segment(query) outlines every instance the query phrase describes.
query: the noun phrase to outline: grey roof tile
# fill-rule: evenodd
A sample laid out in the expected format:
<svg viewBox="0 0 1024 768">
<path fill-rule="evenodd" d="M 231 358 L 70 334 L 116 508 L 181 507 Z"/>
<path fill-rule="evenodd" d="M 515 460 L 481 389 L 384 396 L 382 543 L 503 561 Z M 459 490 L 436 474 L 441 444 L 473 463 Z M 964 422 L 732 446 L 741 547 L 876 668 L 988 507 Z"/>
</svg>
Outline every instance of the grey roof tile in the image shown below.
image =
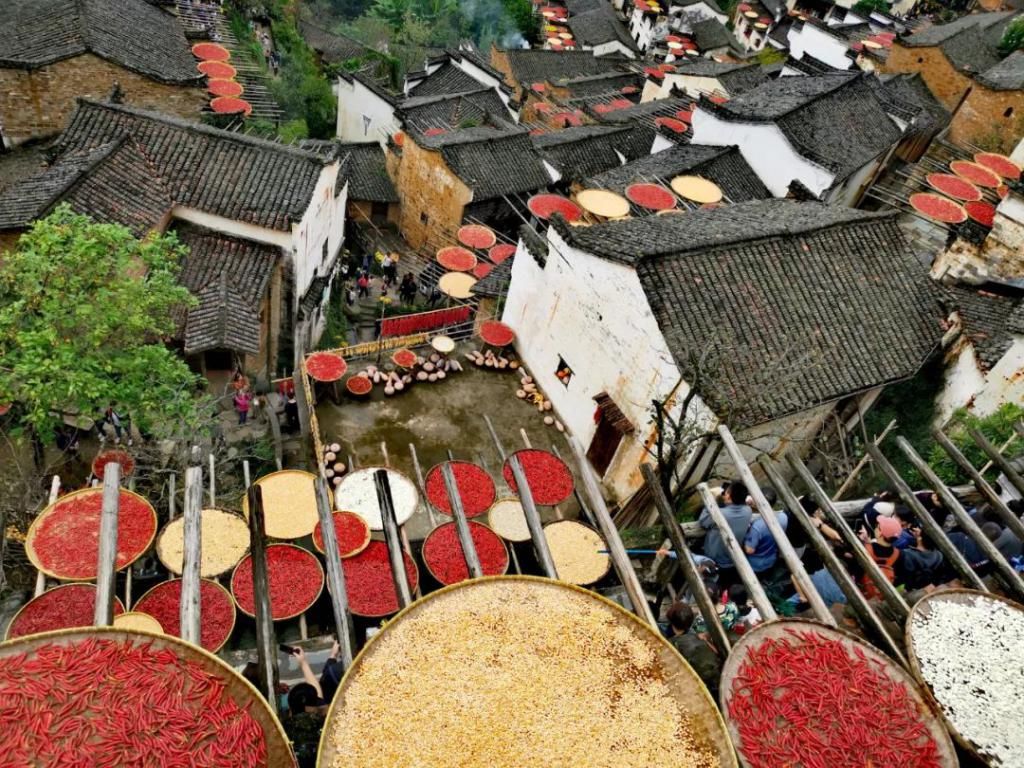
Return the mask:
<svg viewBox="0 0 1024 768">
<path fill-rule="evenodd" d="M 728 29 L 717 19 L 705 19 L 692 24 L 692 32 L 693 40 L 701 51 L 707 51 L 729 46 L 733 38 Z"/>
<path fill-rule="evenodd" d="M 533 192 L 547 187 L 551 180 L 526 130 L 508 130 L 482 126 L 449 132 L 431 137 L 419 136 L 416 141 L 423 147 L 440 151 L 447 165 L 473 192 L 473 203 L 507 195 Z"/>
<path fill-rule="evenodd" d="M 330 31 L 308 20 L 298 20 L 298 26 L 300 33 L 308 45 L 326 61 L 330 63 L 340 63 L 353 59 L 361 58 L 373 50 L 359 41 L 346 35 Z"/>
<path fill-rule="evenodd" d="M 341 152 L 349 156 L 350 162 L 348 169 L 349 191 L 349 199 L 356 200 L 387 203 L 398 202 L 398 194 L 387 172 L 384 150 L 377 142 L 365 144 L 340 144 Z"/>
<path fill-rule="evenodd" d="M 554 83 L 583 75 L 620 71 L 628 68 L 622 60 L 605 57 L 595 57 L 591 51 L 554 51 L 538 49 L 509 49 L 506 53 L 515 81 L 527 87 L 534 82 L 550 82 Z"/>
<path fill-rule="evenodd" d="M 588 176 L 623 165 L 619 153 L 629 160 L 649 154 L 653 139 L 653 132 L 638 126 L 589 125 L 569 128 L 533 136 L 532 140 L 540 155 L 546 160 L 568 181 L 579 181 Z"/>
<path fill-rule="evenodd" d="M 1024 328 L 1019 327 L 1020 318 L 1024 318 L 1024 300 L 1011 298 L 964 286 L 943 286 L 941 300 L 949 311 L 955 311 L 960 315 L 963 331 L 974 347 L 978 360 L 986 370 L 991 369 L 1009 349 L 1013 342 L 1013 335 L 1024 333 Z"/>
<path fill-rule="evenodd" d="M 630 35 L 625 25 L 618 17 L 609 4 L 605 3 L 601 7 L 574 15 L 570 16 L 567 23 L 577 42 L 583 46 L 594 47 L 609 43 L 618 42 L 628 50 L 636 52 L 638 50 L 635 42 Z"/>
<path fill-rule="evenodd" d="M 759 64 L 742 62 L 717 62 L 711 59 L 701 57 L 676 63 L 675 70 L 676 74 L 685 75 L 711 77 L 719 80 L 728 91 L 731 96 L 736 96 L 749 90 L 763 83 L 768 79 L 766 74 Z"/>
<path fill-rule="evenodd" d="M 986 28 L 1008 22 L 1015 12 L 1009 12 L 969 14 L 949 23 L 932 25 L 924 28 L 900 39 L 900 44 L 907 47 L 929 47 L 939 45 L 966 30 L 973 29 L 977 27 Z"/>
<path fill-rule="evenodd" d="M 413 97 L 421 97 L 460 93 L 478 90 L 484 85 L 452 63 L 447 62 L 438 69 L 415 84 L 409 95 Z"/>
<path fill-rule="evenodd" d="M 0 31 L 0 66 L 32 69 L 89 52 L 158 81 L 179 84 L 198 85 L 202 79 L 182 28 L 174 16 L 142 0 L 6 0 Z"/>
<path fill-rule="evenodd" d="M 1019 90 L 1024 89 L 1024 51 L 1019 50 L 1012 53 L 1000 62 L 975 77 L 976 81 L 996 90 Z"/>
<path fill-rule="evenodd" d="M 509 112 L 496 90 L 476 83 L 476 90 L 460 93 L 420 96 L 418 89 L 413 91 L 413 96 L 401 102 L 398 109 L 407 128 L 416 131 L 423 131 L 433 128 L 449 129 L 487 124 L 511 125 Z"/>
</svg>

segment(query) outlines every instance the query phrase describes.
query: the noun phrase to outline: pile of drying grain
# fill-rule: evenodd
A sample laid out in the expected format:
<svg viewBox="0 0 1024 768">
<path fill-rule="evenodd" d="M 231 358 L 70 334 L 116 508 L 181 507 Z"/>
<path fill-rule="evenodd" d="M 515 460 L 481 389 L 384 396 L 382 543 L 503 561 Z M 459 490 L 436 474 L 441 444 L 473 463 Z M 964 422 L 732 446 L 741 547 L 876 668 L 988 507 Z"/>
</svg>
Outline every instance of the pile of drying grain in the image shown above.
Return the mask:
<svg viewBox="0 0 1024 768">
<path fill-rule="evenodd" d="M 513 768 L 580 765 L 590 768 L 648 768 L 659 764 L 676 768 L 713 768 L 736 765 L 730 754 L 718 755 L 708 735 L 724 730 L 714 706 L 693 675 L 656 636 L 601 600 L 554 582 L 514 579 L 473 582 L 429 598 L 375 637 L 339 692 L 324 730 L 321 768 L 392 768 L 398 765 L 473 768 Z"/>
<path fill-rule="evenodd" d="M 610 558 L 607 552 L 607 546 L 601 536 L 593 529 L 581 523 L 570 520 L 552 522 L 544 527 L 544 532 L 559 580 L 578 585 L 591 585 L 605 576 L 610 568 Z"/>
</svg>

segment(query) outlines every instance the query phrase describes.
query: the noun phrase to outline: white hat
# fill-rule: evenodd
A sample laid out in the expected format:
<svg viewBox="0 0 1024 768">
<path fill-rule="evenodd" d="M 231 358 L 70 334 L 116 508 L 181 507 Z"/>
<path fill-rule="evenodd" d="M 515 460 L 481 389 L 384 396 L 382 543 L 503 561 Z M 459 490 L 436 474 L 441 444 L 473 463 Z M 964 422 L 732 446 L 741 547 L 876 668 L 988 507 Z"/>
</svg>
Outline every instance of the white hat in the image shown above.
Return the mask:
<svg viewBox="0 0 1024 768">
<path fill-rule="evenodd" d="M 881 501 L 876 503 L 874 507 L 875 512 L 880 516 L 887 517 L 891 517 L 895 511 L 895 507 L 894 503 Z"/>
</svg>

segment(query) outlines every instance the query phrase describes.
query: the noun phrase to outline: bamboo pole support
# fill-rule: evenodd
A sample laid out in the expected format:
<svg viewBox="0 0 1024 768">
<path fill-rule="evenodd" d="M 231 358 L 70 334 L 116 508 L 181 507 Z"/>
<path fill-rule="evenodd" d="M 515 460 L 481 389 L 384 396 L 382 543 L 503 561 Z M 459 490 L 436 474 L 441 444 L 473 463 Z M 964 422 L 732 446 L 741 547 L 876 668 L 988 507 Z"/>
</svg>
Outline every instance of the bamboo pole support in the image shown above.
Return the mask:
<svg viewBox="0 0 1024 768">
<path fill-rule="evenodd" d="M 97 626 L 111 626 L 113 621 L 113 613 L 115 594 L 119 504 L 120 498 L 120 465 L 116 462 L 108 462 L 104 469 L 104 474 L 97 568 L 97 591 L 93 622 Z"/>
<path fill-rule="evenodd" d="M 597 520 L 617 574 L 631 602 L 634 613 L 657 631 L 657 621 L 651 610 L 640 581 L 626 551 L 619 532 L 610 516 L 595 473 L 586 463 L 583 448 L 574 438 L 570 443 L 577 460 L 584 485 L 584 490 Z"/>
<path fill-rule="evenodd" d="M 251 485 L 251 472 L 249 462 L 248 460 L 243 460 L 243 474 L 244 486 L 247 491 Z"/>
<path fill-rule="evenodd" d="M 574 482 L 573 495 L 581 509 L 589 524 L 596 528 L 598 525 L 594 515 L 582 497 Z M 556 445 L 552 444 L 551 447 L 552 453 L 560 459 L 564 460 Z M 571 448 L 571 438 L 566 434 L 567 441 L 570 441 Z M 582 469 L 578 466 L 578 473 L 582 473 Z"/>
<path fill-rule="evenodd" d="M 975 521 L 970 516 L 956 497 L 904 437 L 900 436 L 896 441 L 898 446 L 910 462 L 932 486 L 946 507 L 953 515 L 961 529 L 971 538 L 992 564 L 1001 582 L 1020 599 L 1024 598 L 1024 580 L 981 530 Z"/>
<path fill-rule="evenodd" d="M 558 578 L 557 573 L 544 532 L 541 518 L 534 501 L 533 496 L 521 464 L 517 456 L 513 455 L 507 459 L 517 487 L 517 492 L 522 506 L 539 564 L 546 577 L 554 579 Z"/>
<path fill-rule="evenodd" d="M 856 613 L 861 624 L 883 643 L 889 653 L 905 668 L 909 666 L 900 637 L 894 637 L 875 611 L 839 558 L 803 508 L 793 490 L 766 457 L 757 462 L 797 523 L 805 529 L 810 543 Z"/>
<path fill-rule="evenodd" d="M 48 498 L 48 505 L 55 503 L 58 498 L 61 485 L 60 477 L 55 474 L 51 480 L 50 490 Z M 34 597 L 37 597 L 45 592 L 46 586 L 46 578 L 44 572 L 40 571 L 37 574 L 34 590 Z M 5 536 L 6 524 L 1 530 L 0 528 L 0 536 Z"/>
<path fill-rule="evenodd" d="M 394 511 L 389 480 L 385 469 L 379 469 L 374 472 L 375 483 L 378 502 L 382 518 L 385 537 L 388 549 L 393 578 L 400 608 L 404 608 L 412 602 L 412 596 L 404 563 L 404 550 L 401 544 L 397 522 Z"/>
<path fill-rule="evenodd" d="M 440 465 L 460 544 L 470 578 L 479 578 L 484 575 L 459 492 L 450 462 L 445 462 Z"/>
<path fill-rule="evenodd" d="M 816 619 L 830 626 L 836 626 L 835 619 L 825 604 L 810 578 L 770 505 L 762 492 L 758 483 L 730 431 L 725 425 L 721 424 L 718 428 L 718 433 L 738 472 L 748 489 L 762 518 L 773 537 L 781 555 L 794 579 L 806 598 Z"/>
<path fill-rule="evenodd" d="M 262 489 L 256 484 L 248 489 L 250 539 L 257 640 L 257 651 L 260 679 L 264 687 L 263 691 L 272 710 L 277 714 L 277 688 L 279 677 L 277 650 L 269 596 L 266 550 L 266 541 Z"/>
<path fill-rule="evenodd" d="M 426 498 L 425 485 L 422 470 L 414 444 L 410 443 L 409 448 L 413 464 L 416 479 L 420 494 L 424 501 L 430 522 L 432 528 L 436 527 L 438 523 L 431 505 Z"/>
<path fill-rule="evenodd" d="M 335 621 L 336 636 L 341 648 L 341 663 L 344 672 L 350 667 L 354 656 L 354 638 L 352 618 L 349 610 L 344 571 L 340 558 L 326 482 L 323 478 L 317 478 L 315 485 L 317 505 L 323 539 L 325 557 L 327 566 L 326 573 L 330 599 Z"/>
<path fill-rule="evenodd" d="M 991 442 L 977 428 L 970 428 L 968 432 L 975 443 L 981 449 L 1017 490 L 1024 497 L 1024 478 Z"/>
<path fill-rule="evenodd" d="M 676 553 L 679 566 L 682 571 L 688 587 L 696 602 L 712 640 L 722 659 L 727 658 L 731 648 L 731 644 L 719 618 L 703 579 L 693 559 L 690 548 L 652 469 L 648 464 L 642 464 L 641 469 L 645 482 L 649 488 L 657 511 L 667 535 Z"/>
<path fill-rule="evenodd" d="M 504 462 L 507 456 L 506 451 L 501 442 L 489 417 L 487 414 L 483 414 L 484 421 L 494 443 L 501 461 Z"/>
<path fill-rule="evenodd" d="M 974 486 L 1002 518 L 1005 525 L 1010 528 L 1017 537 L 1024 540 L 1024 524 L 1017 515 L 1012 512 L 983 476 L 941 430 L 934 428 L 931 433 L 934 438 L 956 465 L 970 477 Z"/>
<path fill-rule="evenodd" d="M 706 508 L 709 512 L 736 567 L 737 573 L 747 590 L 755 606 L 765 621 L 776 620 L 778 615 L 748 562 L 739 542 L 732 531 L 717 502 L 706 483 L 702 482 L 696 486 Z"/>
<path fill-rule="evenodd" d="M 985 592 L 989 591 L 986 585 L 948 538 L 944 530 L 918 500 L 909 486 L 878 448 L 868 445 L 868 449 L 872 454 L 873 460 L 899 494 L 904 503 L 912 510 L 925 530 L 942 553 L 946 560 L 964 582 L 972 588 Z"/>
<path fill-rule="evenodd" d="M 999 453 L 1005 453 L 1009 448 L 1018 438 L 1019 434 L 1015 431 L 999 448 Z M 983 475 L 990 470 L 994 463 L 990 460 L 978 471 Z M 1021 429 L 1020 423 L 1014 425 L 1015 430 Z"/>
<path fill-rule="evenodd" d="M 832 497 L 833 502 L 840 500 L 866 465 L 870 462 L 870 455 L 865 452 L 864 454 L 836 492 Z M 882 432 L 872 441 L 876 446 L 880 445 L 895 427 L 897 423 L 895 419 L 892 419 Z M 861 422 L 863 425 L 863 418 Z"/>
<path fill-rule="evenodd" d="M 169 519 L 174 520 L 176 516 L 176 509 L 177 505 L 176 494 L 176 472 L 171 472 L 168 478 L 168 492 L 169 496 L 168 501 Z"/>
<path fill-rule="evenodd" d="M 823 513 L 829 525 L 837 531 L 861 568 L 878 590 L 886 606 L 897 620 L 902 621 L 909 615 L 910 609 L 902 594 L 884 575 L 876 562 L 869 554 L 849 524 L 810 471 L 800 458 L 790 452 L 785 456 L 790 466 L 799 477 L 816 503 Z"/>
<path fill-rule="evenodd" d="M 216 507 L 216 484 L 215 475 L 216 469 L 214 452 L 212 451 L 208 454 L 209 476 L 209 503 L 211 507 Z"/>
<path fill-rule="evenodd" d="M 202 541 L 201 511 L 202 507 L 202 470 L 198 467 L 188 467 L 185 478 L 184 523 L 183 539 L 184 543 L 180 609 L 181 638 L 196 645 L 200 644 L 201 610 L 200 588 Z"/>
</svg>

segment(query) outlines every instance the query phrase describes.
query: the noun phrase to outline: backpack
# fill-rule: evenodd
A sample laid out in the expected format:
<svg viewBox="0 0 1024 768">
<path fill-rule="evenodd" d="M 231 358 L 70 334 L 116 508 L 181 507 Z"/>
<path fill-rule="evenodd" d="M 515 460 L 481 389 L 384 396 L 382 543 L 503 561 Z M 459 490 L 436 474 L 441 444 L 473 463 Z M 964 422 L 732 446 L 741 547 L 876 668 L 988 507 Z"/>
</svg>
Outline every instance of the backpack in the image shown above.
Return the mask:
<svg viewBox="0 0 1024 768">
<path fill-rule="evenodd" d="M 890 583 L 895 583 L 895 565 L 900 555 L 899 550 L 894 550 L 890 556 L 884 559 L 879 559 L 872 547 L 869 551 L 873 559 L 884 576 Z M 863 591 L 868 599 L 881 600 L 882 594 L 872 579 L 866 574 L 863 575 Z"/>
</svg>

